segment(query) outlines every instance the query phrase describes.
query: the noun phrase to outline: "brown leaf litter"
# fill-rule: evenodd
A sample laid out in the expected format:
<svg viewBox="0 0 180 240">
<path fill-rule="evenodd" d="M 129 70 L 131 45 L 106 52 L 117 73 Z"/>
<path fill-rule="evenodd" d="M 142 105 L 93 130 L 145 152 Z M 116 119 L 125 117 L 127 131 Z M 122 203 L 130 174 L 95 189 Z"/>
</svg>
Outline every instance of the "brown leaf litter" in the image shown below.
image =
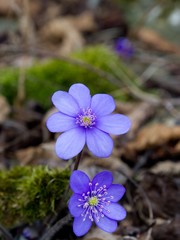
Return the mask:
<svg viewBox="0 0 180 240">
<path fill-rule="evenodd" d="M 143 128 L 138 132 L 136 137 L 131 141 L 127 143 L 127 144 L 122 151 L 123 152 L 123 156 L 128 159 L 134 159 L 135 161 L 136 156 L 141 152 L 152 149 L 153 150 L 161 157 L 168 153 L 173 155 L 174 156 L 180 154 L 179 147 L 178 149 L 180 138 L 180 126 L 176 125 L 172 126 L 170 126 L 163 124 L 151 124 L 153 125 L 148 125 Z"/>
</svg>

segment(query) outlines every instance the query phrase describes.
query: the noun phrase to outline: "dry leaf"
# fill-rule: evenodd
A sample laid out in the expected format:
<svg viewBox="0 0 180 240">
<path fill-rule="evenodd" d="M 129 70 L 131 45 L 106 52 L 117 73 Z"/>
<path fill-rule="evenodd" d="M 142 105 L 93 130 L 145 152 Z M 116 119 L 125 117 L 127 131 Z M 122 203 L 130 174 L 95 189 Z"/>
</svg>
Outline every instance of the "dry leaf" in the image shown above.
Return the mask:
<svg viewBox="0 0 180 240">
<path fill-rule="evenodd" d="M 155 113 L 156 106 L 152 104 L 147 102 L 142 102 L 144 103 L 139 103 L 138 105 L 134 106 L 134 110 L 129 114 L 129 118 L 131 119 L 132 125 L 130 131 L 131 135 L 145 123 L 148 119 L 152 117 Z"/>
<path fill-rule="evenodd" d="M 15 1 L 9 0 L 1 0 L 0 3 L 0 15 L 4 15 L 10 17 L 8 16 L 12 15 L 16 14 L 15 15 L 20 12 L 20 2 L 23 0 L 13 0 Z"/>
<path fill-rule="evenodd" d="M 178 174 L 180 171 L 180 162 L 166 161 L 164 162 L 160 162 L 156 164 L 156 165 L 151 168 L 151 170 L 152 172 L 157 174 L 159 173 L 174 174 Z"/>
<path fill-rule="evenodd" d="M 123 172 L 128 176 L 132 176 L 132 172 L 128 165 L 120 160 L 121 159 L 112 156 L 108 158 L 102 158 L 104 159 L 98 158 L 96 158 L 92 156 L 93 157 L 83 157 L 82 161 L 80 165 L 80 169 L 86 172 L 92 179 L 96 173 L 97 175 L 97 168 L 98 170 L 98 171 L 102 171 L 105 169 L 113 172 L 114 174 L 114 182 L 124 184 L 125 180 L 126 182 L 126 177 L 123 176 L 121 172 Z"/>
<path fill-rule="evenodd" d="M 174 240 L 179 239 L 180 233 L 180 215 L 179 217 L 178 213 L 174 219 L 170 220 L 163 224 L 155 226 L 153 229 L 152 234 L 153 240 Z"/>
<path fill-rule="evenodd" d="M 55 153 L 54 148 L 54 142 L 50 143 L 45 143 L 40 145 L 36 147 L 30 147 L 16 151 L 15 156 L 22 166 L 27 165 L 38 165 L 38 164 L 51 166 L 52 167 L 64 167 L 67 163 L 67 161 L 63 161 L 59 159 Z"/>
<path fill-rule="evenodd" d="M 86 11 L 81 14 L 77 16 L 67 16 L 66 19 L 68 19 L 75 28 L 82 32 L 89 32 L 93 31 L 97 29 L 97 26 L 95 22 L 94 15 L 93 16 L 92 12 Z"/>
<path fill-rule="evenodd" d="M 180 126 L 169 126 L 161 124 L 152 124 L 154 125 L 147 126 L 140 130 L 135 139 L 127 144 L 122 151 L 124 155 L 128 158 L 133 158 L 136 154 L 137 152 L 144 151 L 148 149 L 154 149 L 158 147 L 164 146 L 172 141 L 174 142 L 177 141 L 177 143 L 180 139 Z M 177 154 L 178 153 L 171 150 L 171 153 Z M 158 155 L 161 155 L 160 151 Z M 161 151 L 164 149 L 160 149 Z M 179 149 L 178 146 L 177 149 Z"/>
<path fill-rule="evenodd" d="M 140 185 L 144 190 L 151 204 L 152 209 L 154 216 L 155 217 L 159 217 L 167 219 L 167 218 L 171 218 L 177 214 L 180 214 L 180 207 L 179 209 L 180 203 L 179 192 L 178 190 L 180 185 L 179 182 L 179 176 L 177 175 L 173 176 L 168 174 L 166 175 L 163 173 L 154 174 L 149 172 L 145 172 L 143 177 L 140 183 L 139 182 Z M 146 219 L 149 215 L 148 211 L 149 207 L 148 208 L 147 202 L 145 198 L 142 198 L 142 192 L 141 194 L 140 189 L 141 188 L 137 189 L 137 196 L 135 197 L 136 201 L 135 200 L 136 207 L 141 214 L 142 217 L 144 214 L 144 219 Z"/>
<path fill-rule="evenodd" d="M 142 41 L 149 46 L 153 48 L 161 51 L 173 53 L 180 54 L 180 48 L 174 44 L 168 41 L 158 34 L 158 33 L 151 29 L 145 28 L 141 28 L 137 30 L 135 34 L 137 38 L 141 41 Z"/>
<path fill-rule="evenodd" d="M 119 236 L 109 233 L 105 232 L 100 229 L 96 227 L 92 230 L 94 231 L 90 231 L 85 237 L 84 236 L 82 240 L 102 240 L 100 239 L 107 240 L 120 240 L 119 237 Z"/>
<path fill-rule="evenodd" d="M 41 37 L 56 47 L 56 52 L 62 55 L 66 55 L 78 49 L 82 48 L 83 44 L 84 44 L 84 40 L 79 30 L 74 27 L 72 23 L 72 22 L 65 18 L 58 18 L 53 20 L 48 23 L 41 29 L 40 33 Z"/>
</svg>

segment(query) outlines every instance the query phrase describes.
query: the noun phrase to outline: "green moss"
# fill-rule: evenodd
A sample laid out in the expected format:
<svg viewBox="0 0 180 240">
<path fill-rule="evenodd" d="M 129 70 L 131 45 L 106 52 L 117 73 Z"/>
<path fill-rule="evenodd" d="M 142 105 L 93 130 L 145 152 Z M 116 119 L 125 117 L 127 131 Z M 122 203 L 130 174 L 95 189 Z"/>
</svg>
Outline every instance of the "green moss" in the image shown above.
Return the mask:
<svg viewBox="0 0 180 240">
<path fill-rule="evenodd" d="M 0 223 L 7 226 L 11 226 L 20 222 L 32 222 L 38 219 L 41 219 L 45 217 L 49 214 L 54 212 L 56 206 L 61 200 L 69 182 L 70 172 L 68 169 L 63 170 L 61 169 L 49 169 L 48 167 L 40 166 L 34 167 L 15 167 L 8 171 L 0 171 Z"/>
<path fill-rule="evenodd" d="M 4 69 L 0 69 L 0 94 L 2 94 L 7 97 L 7 99 L 11 102 L 13 101 L 15 96 L 16 96 L 17 92 L 17 86 L 19 71 L 17 68 L 2 68 Z"/>
<path fill-rule="evenodd" d="M 90 89 L 93 94 L 98 92 L 102 92 L 109 93 L 117 89 L 117 86 L 114 85 L 106 79 L 102 77 L 98 76 L 98 74 L 87 69 L 82 65 L 78 65 L 61 60 L 50 60 L 43 63 L 36 62 L 32 67 L 26 69 L 26 99 L 33 99 L 43 104 L 45 108 L 49 107 L 51 104 L 50 98 L 54 91 L 60 90 L 68 90 L 71 84 L 78 82 L 86 84 Z M 73 58 L 80 60 L 93 66 L 109 73 L 113 74 L 113 70 L 109 66 L 110 63 L 116 63 L 116 67 L 120 69 L 123 68 L 127 68 L 111 50 L 104 46 L 92 46 L 85 49 L 72 55 Z M 19 73 L 19 69 L 7 68 L 9 69 L 0 70 L 0 89 L 3 95 L 7 97 L 10 102 L 14 102 L 13 101 L 16 95 L 17 89 L 17 84 Z"/>
</svg>

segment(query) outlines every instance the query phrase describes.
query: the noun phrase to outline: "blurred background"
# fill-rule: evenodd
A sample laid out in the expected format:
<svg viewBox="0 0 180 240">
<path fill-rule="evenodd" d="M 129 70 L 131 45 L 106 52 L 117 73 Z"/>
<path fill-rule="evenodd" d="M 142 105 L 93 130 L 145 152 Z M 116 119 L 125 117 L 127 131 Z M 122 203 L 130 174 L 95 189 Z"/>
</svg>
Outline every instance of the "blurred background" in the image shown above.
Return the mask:
<svg viewBox="0 0 180 240">
<path fill-rule="evenodd" d="M 64 189 L 57 193 L 57 186 L 47 190 L 48 184 L 53 175 L 43 168 L 47 165 L 49 169 L 66 169 L 70 164 L 56 157 L 54 150 L 55 141 L 58 135 L 49 133 L 45 124 L 47 118 L 56 109 L 52 108 L 51 97 L 54 91 L 61 90 L 67 91 L 73 83 L 81 82 L 87 85 L 92 94 L 99 93 L 108 93 L 114 97 L 117 105 L 116 112 L 128 115 L 131 119 L 132 125 L 130 132 L 123 136 L 113 138 L 115 143 L 112 156 L 107 159 L 98 159 L 85 150 L 80 168 L 92 177 L 98 172 L 104 169 L 113 171 L 115 182 L 126 185 L 127 193 L 122 202 L 128 213 L 126 220 L 120 223 L 117 231 L 113 234 L 105 233 L 95 227 L 82 239 L 87 240 L 107 239 L 118 240 L 172 240 L 180 238 L 180 165 L 179 161 L 180 157 L 180 2 L 175 0 L 26 0 L 0 0 L 0 225 L 0 230 L 7 229 L 15 239 L 40 239 L 50 216 L 55 213 L 57 203 L 61 200 Z M 76 239 L 72 231 L 71 222 L 67 222 L 60 231 L 55 234 L 52 239 Z M 59 218 L 65 215 L 68 209 L 60 209 Z M 49 192 L 46 196 L 41 192 L 42 188 Z M 51 176 L 46 181 L 45 175 Z M 6 239 L 3 234 L 1 239 Z"/>
</svg>

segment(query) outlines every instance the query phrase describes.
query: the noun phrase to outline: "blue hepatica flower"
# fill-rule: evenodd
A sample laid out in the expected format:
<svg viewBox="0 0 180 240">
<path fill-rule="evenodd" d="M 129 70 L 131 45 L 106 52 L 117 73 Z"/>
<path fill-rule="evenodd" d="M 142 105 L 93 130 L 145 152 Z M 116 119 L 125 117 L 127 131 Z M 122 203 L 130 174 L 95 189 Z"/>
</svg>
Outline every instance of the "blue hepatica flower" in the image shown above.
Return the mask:
<svg viewBox="0 0 180 240">
<path fill-rule="evenodd" d="M 121 199 L 125 192 L 125 188 L 119 184 L 112 184 L 113 180 L 113 175 L 109 171 L 105 171 L 98 173 L 91 182 L 89 178 L 83 171 L 76 170 L 72 174 L 70 180 L 70 186 L 74 193 L 71 197 L 68 205 L 71 215 L 74 217 L 73 228 L 74 233 L 78 236 L 81 236 L 87 233 L 91 227 L 93 222 L 101 229 L 107 232 L 114 232 L 117 227 L 117 221 L 122 220 L 126 217 L 126 212 L 124 208 L 120 205 L 117 202 Z"/>
<path fill-rule="evenodd" d="M 130 58 L 132 57 L 134 53 L 134 49 L 132 44 L 127 38 L 121 37 L 123 38 L 119 38 L 116 43 L 115 46 L 115 50 L 117 54 L 125 58 Z"/>
<path fill-rule="evenodd" d="M 55 106 L 59 111 L 51 115 L 47 121 L 47 128 L 52 132 L 63 132 L 58 138 L 55 146 L 57 155 L 61 158 L 66 160 L 75 156 L 80 153 L 86 143 L 88 148 L 95 156 L 100 157 L 108 157 L 111 155 L 113 147 L 113 143 L 112 139 L 109 134 L 115 134 L 113 135 L 124 134 L 129 130 L 131 123 L 128 117 L 120 114 L 112 114 L 115 108 L 115 103 L 113 99 L 110 95 L 106 94 L 97 94 L 91 97 L 89 89 L 83 84 L 78 83 L 70 86 L 69 92 L 59 91 L 55 92 L 52 97 L 52 101 Z"/>
</svg>

